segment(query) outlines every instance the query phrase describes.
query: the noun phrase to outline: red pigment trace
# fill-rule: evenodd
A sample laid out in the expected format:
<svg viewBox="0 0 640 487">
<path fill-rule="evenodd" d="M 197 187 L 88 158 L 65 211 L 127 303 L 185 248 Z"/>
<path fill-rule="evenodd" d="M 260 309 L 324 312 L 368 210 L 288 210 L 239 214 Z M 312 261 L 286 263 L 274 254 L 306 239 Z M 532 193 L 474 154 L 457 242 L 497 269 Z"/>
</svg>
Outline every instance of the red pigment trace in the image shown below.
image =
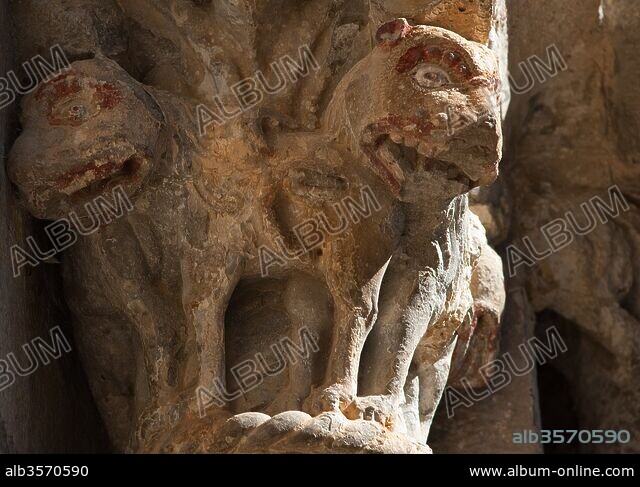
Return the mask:
<svg viewBox="0 0 640 487">
<path fill-rule="evenodd" d="M 400 74 L 405 73 L 411 70 L 421 62 L 425 62 L 439 64 L 444 63 L 452 70 L 467 80 L 471 78 L 471 71 L 465 63 L 461 54 L 455 51 L 448 51 L 444 54 L 442 49 L 438 47 L 415 46 L 406 51 L 396 64 L 396 69 Z"/>
<path fill-rule="evenodd" d="M 372 163 L 376 172 L 390 187 L 392 192 L 395 196 L 399 196 L 401 186 L 399 181 L 395 177 L 389 170 L 385 164 L 378 158 L 373 148 L 368 146 L 361 146 L 362 150 Z"/>
<path fill-rule="evenodd" d="M 404 73 L 409 71 L 415 67 L 419 62 L 423 60 L 423 48 L 420 46 L 416 46 L 409 49 L 399 60 L 396 66 L 396 70 L 400 73 Z"/>
<path fill-rule="evenodd" d="M 122 101 L 122 94 L 114 84 L 106 82 L 103 82 L 94 86 L 95 90 L 95 93 L 92 100 L 102 109 L 112 109 Z"/>
<path fill-rule="evenodd" d="M 372 129 L 379 134 L 390 133 L 392 128 L 396 129 L 412 136 L 421 138 L 430 133 L 433 129 L 433 124 L 418 117 L 414 116 L 407 117 L 395 116 L 389 116 L 375 123 Z M 401 187 L 400 183 L 381 160 L 377 156 L 373 147 L 365 145 L 361 145 L 362 150 L 372 163 L 378 174 L 391 188 L 393 194 L 398 195 Z M 415 130 L 408 131 L 403 128 L 412 124 L 416 126 Z"/>
<path fill-rule="evenodd" d="M 381 45 L 385 47 L 392 47 L 398 44 L 401 39 L 411 32 L 412 27 L 405 21 L 397 19 L 386 23 L 379 27 L 376 33 L 376 41 Z M 391 36 L 391 38 L 385 38 L 385 36 Z"/>
<path fill-rule="evenodd" d="M 54 182 L 55 186 L 61 190 L 89 171 L 95 171 L 95 180 L 100 180 L 107 176 L 115 170 L 119 169 L 119 164 L 115 162 L 109 162 L 100 166 L 99 166 L 94 162 L 92 162 L 73 169 L 58 177 Z"/>
<path fill-rule="evenodd" d="M 35 96 L 36 100 L 40 100 L 45 96 L 50 99 L 55 99 L 57 100 L 65 96 L 78 92 L 80 88 L 77 78 L 67 79 L 74 76 L 73 73 L 63 73 L 42 84 L 38 89 Z"/>
<path fill-rule="evenodd" d="M 400 117 L 402 116 L 391 115 L 381 120 L 375 124 L 375 128 L 378 133 L 390 133 L 392 128 L 400 130 L 407 134 L 417 137 L 421 137 L 430 134 L 434 127 L 432 123 L 416 116 Z M 405 127 L 412 124 L 416 126 L 416 130 L 409 131 L 404 128 Z"/>
</svg>

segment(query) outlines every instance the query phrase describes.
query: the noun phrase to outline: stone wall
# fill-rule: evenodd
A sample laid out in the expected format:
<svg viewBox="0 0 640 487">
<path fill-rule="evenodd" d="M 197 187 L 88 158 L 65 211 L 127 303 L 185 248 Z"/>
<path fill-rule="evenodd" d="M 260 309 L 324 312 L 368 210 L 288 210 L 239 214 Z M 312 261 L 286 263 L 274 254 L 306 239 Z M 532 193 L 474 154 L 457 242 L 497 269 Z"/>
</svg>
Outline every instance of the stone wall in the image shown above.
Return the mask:
<svg viewBox="0 0 640 487">
<path fill-rule="evenodd" d="M 81 452 L 104 451 L 106 447 L 105 438 L 89 394 L 85 376 L 74 350 L 45 366 L 41 361 L 30 376 L 16 376 L 13 384 L 0 392 L 0 453 L 53 452 Z M 38 336 L 51 344 L 49 330 L 59 325 L 73 346 L 73 340 L 61 290 L 59 265 L 43 265 L 27 269 L 17 278 L 13 277 L 10 249 L 12 245 L 23 243 L 28 236 L 40 236 L 43 223 L 36 223 L 17 203 L 13 188 L 2 169 L 0 173 L 0 361 L 0 367 L 8 364 L 8 355 L 12 353 L 23 368 L 28 369 L 29 357 L 22 347 Z M 21 63 L 11 56 L 15 51 L 12 45 L 11 25 L 7 10 L 7 1 L 0 4 L 0 72 L 2 76 Z M 0 152 L 4 161 L 16 133 L 16 116 L 17 102 L 0 111 Z M 9 380 L 4 369 L 3 382 Z"/>
<path fill-rule="evenodd" d="M 561 332 L 569 350 L 540 368 L 542 427 L 629 430 L 633 439 L 640 430 L 638 364 L 640 345 L 639 270 L 638 199 L 640 185 L 637 144 L 639 98 L 637 80 L 640 73 L 637 55 L 638 17 L 635 1 L 565 0 L 517 1 L 509 2 L 510 67 L 517 86 L 531 88 L 513 97 L 508 120 L 508 150 L 502 166 L 511 198 L 512 223 L 509 244 L 526 252 L 529 263 L 517 266 L 516 274 L 525 284 L 537 317 L 538 335 L 553 325 Z M 535 55 L 547 62 L 550 46 L 561 55 L 567 68 L 529 83 L 519 63 Z M 577 451 L 588 452 L 639 451 L 632 443 L 625 445 L 582 445 Z M 619 196 L 618 208 L 603 214 L 594 202 L 597 197 L 612 208 L 615 204 L 610 189 Z M 526 251 L 525 238 L 529 239 L 536 251 Z"/>
</svg>

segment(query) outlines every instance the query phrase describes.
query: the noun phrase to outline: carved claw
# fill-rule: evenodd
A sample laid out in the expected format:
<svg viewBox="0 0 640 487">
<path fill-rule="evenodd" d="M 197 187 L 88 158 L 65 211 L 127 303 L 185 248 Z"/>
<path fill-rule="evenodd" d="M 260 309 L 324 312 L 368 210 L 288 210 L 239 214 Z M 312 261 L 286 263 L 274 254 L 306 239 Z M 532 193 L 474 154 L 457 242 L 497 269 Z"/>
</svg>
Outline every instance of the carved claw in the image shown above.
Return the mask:
<svg viewBox="0 0 640 487">
<path fill-rule="evenodd" d="M 342 385 L 337 384 L 327 387 L 314 387 L 304 403 L 304 409 L 312 415 L 318 415 L 324 412 L 341 411 L 345 409 L 353 400 L 353 394 L 349 392 L 347 388 Z"/>
<path fill-rule="evenodd" d="M 373 395 L 375 396 L 356 397 L 347 407 L 344 411 L 345 416 L 349 419 L 355 420 L 360 419 L 368 420 L 377 422 L 389 430 L 393 430 L 396 423 L 395 415 L 396 416 L 399 402 L 395 397 L 387 395 Z"/>
</svg>

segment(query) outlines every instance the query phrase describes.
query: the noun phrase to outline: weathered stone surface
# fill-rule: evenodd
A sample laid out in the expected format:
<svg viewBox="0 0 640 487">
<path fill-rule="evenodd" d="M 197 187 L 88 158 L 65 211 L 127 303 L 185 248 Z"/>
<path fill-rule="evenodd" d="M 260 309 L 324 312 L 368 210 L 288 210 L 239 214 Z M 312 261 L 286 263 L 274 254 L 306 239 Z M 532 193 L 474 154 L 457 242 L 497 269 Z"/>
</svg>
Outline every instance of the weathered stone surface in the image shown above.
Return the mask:
<svg viewBox="0 0 640 487">
<path fill-rule="evenodd" d="M 3 165 L 0 175 L 0 361 L 0 453 L 34 453 L 103 452 L 108 448 L 106 435 L 103 430 L 74 347 L 71 352 L 47 364 L 39 360 L 33 361 L 23 348 L 38 336 L 50 344 L 49 330 L 59 325 L 72 343 L 72 332 L 61 292 L 61 279 L 57 267 L 42 265 L 34 269 L 25 270 L 17 279 L 13 277 L 11 247 L 15 244 L 24 245 L 26 237 L 33 236 L 40 245 L 43 240 L 42 224 L 31 219 L 25 209 L 20 206 L 15 189 L 7 177 Z M 20 66 L 21 58 L 16 56 L 8 1 L 0 4 L 0 73 L 4 78 L 9 71 L 21 75 Z M 17 101 L 0 109 L 0 154 L 4 161 L 15 137 L 17 125 L 15 113 L 18 106 Z M 15 374 L 9 354 L 13 356 L 22 369 L 26 371 L 35 365 L 33 372 L 22 376 Z M 7 94 L 3 93 L 2 99 L 5 103 Z"/>
<path fill-rule="evenodd" d="M 502 361 L 509 378 L 508 383 L 494 391 L 488 389 L 487 383 L 476 377 L 475 383 L 469 381 L 474 387 L 474 396 L 478 398 L 469 405 L 462 404 L 456 405 L 451 401 L 449 410 L 444 403 L 438 410 L 435 418 L 432 432 L 429 438 L 430 445 L 436 453 L 470 453 L 493 454 L 518 453 L 542 453 L 542 446 L 538 443 L 518 444 L 514 442 L 514 433 L 520 433 L 525 430 L 538 433 L 541 428 L 536 368 L 516 376 L 505 362 L 504 356 L 508 353 L 521 370 L 527 362 L 520 348 L 534 337 L 535 316 L 521 283 L 510 281 L 506 296 L 507 305 L 502 316 L 497 358 Z M 471 397 L 458 381 L 450 384 L 465 394 L 467 398 Z M 556 429 L 565 429 L 572 425 L 559 424 Z M 489 359 L 481 365 L 490 363 Z"/>
<path fill-rule="evenodd" d="M 486 242 L 485 232 L 480 222 L 476 217 L 472 227 L 480 249 L 480 253 L 470 282 L 474 313 L 470 321 L 466 322 L 458 334 L 458 339 L 452 360 L 452 372 L 448 379 L 449 383 L 460 386 L 459 380 L 465 379 L 474 388 L 482 387 L 486 380 L 479 372 L 480 368 L 495 359 L 500 348 L 499 342 L 501 329 L 501 320 L 505 305 L 505 296 L 502 261 L 498 255 Z"/>
<path fill-rule="evenodd" d="M 501 68 L 488 44 L 493 23 L 493 2 L 469 2 L 469 12 L 446 0 L 415 17 L 415 21 L 328 0 L 307 3 L 123 1 L 20 2 L 15 8 L 18 21 L 38 9 L 47 14 L 37 30 L 23 22 L 19 37 L 26 57 L 42 51 L 54 37 L 74 61 L 70 70 L 43 83 L 22 102 L 23 131 L 11 150 L 8 171 L 26 206 L 38 218 L 55 219 L 81 213 L 96 197 L 113 198 L 120 187 L 135 204 L 129 212 L 81 239 L 64 255 L 65 294 L 73 315 L 75 336 L 94 396 L 116 450 L 142 452 L 379 452 L 428 453 L 427 435 L 447 378 L 456 343 L 465 375 L 494 353 L 503 297 L 500 266 L 467 202 L 470 189 L 493 183 L 501 155 Z M 200 414 L 199 392 L 221 382 L 231 396 L 238 392 L 236 369 L 284 337 L 293 340 L 308 328 L 320 344 L 318 351 L 234 399 Z M 311 45 L 314 59 L 306 75 L 290 73 L 283 88 L 221 123 L 198 128 L 198 105 L 214 107 L 213 94 L 227 111 L 237 109 L 233 85 L 260 72 L 275 86 L 270 64 L 286 55 L 296 57 L 300 46 Z M 326 231 L 318 245 L 310 249 L 297 232 L 301 226 L 324 214 L 335 230 L 342 219 L 336 210 L 347 200 L 368 204 L 340 231 Z M 298 254 L 264 269 L 264 248 Z M 451 132 L 451 114 L 469 115 L 471 121 Z M 76 36 L 68 27 L 83 24 Z"/>
<path fill-rule="evenodd" d="M 458 1 L 436 0 L 371 0 L 371 16 L 374 21 L 379 24 L 393 17 L 405 17 L 417 24 L 431 25 L 453 31 L 470 40 L 485 44 L 489 41 L 490 32 L 498 19 L 494 13 L 497 4 L 503 3 L 492 0 L 464 0 Z"/>
<path fill-rule="evenodd" d="M 546 48 L 555 44 L 568 68 L 540 83 L 535 77 L 529 92 L 513 98 L 508 125 L 512 128 L 510 157 L 506 166 L 508 184 L 513 190 L 513 233 L 510 242 L 524 250 L 522 239 L 528 236 L 538 252 L 548 252 L 551 246 L 540 229 L 556 220 L 564 220 L 571 243 L 529 266 L 521 265 L 516 272 L 524 279 L 541 327 L 559 326 L 567 337 L 568 351 L 552 362 L 563 396 L 558 402 L 548 401 L 541 417 L 557 424 L 553 417 L 574 417 L 581 429 L 628 430 L 636 439 L 640 427 L 639 392 L 640 315 L 638 307 L 639 268 L 638 201 L 640 175 L 637 161 L 638 91 L 637 80 L 639 69 L 637 56 L 638 16 L 635 7 L 626 2 L 569 0 L 564 2 L 512 2 L 510 13 L 510 57 L 519 61 L 536 54 L 546 61 Z M 628 206 L 627 212 L 619 206 L 619 216 L 611 216 L 603 222 L 590 202 L 595 196 L 611 207 L 612 203 L 608 189 L 616 185 Z M 638 451 L 638 442 L 581 445 L 578 450 L 603 452 Z M 515 69 L 514 77 L 520 85 L 525 85 L 525 73 Z M 564 408 L 569 402 L 574 404 L 575 412 L 569 414 Z"/>
</svg>

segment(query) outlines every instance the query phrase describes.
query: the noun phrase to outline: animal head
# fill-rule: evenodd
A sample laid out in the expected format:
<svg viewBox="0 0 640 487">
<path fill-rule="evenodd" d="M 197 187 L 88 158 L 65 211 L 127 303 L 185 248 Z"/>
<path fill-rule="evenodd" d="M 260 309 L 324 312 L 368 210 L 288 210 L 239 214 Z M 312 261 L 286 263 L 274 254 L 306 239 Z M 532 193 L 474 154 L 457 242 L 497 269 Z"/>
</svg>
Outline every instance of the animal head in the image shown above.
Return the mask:
<svg viewBox="0 0 640 487">
<path fill-rule="evenodd" d="M 105 58 L 73 62 L 70 69 L 43 83 L 22 101 L 22 119 L 23 131 L 11 150 L 8 167 L 9 176 L 18 187 L 28 208 L 35 217 L 51 219 L 62 218 L 75 209 L 79 209 L 87 202 L 119 185 L 130 195 L 139 188 L 151 170 L 163 116 L 161 111 L 149 94 L 117 64 Z"/>
<path fill-rule="evenodd" d="M 342 80 L 329 107 L 326 123 L 329 130 L 337 134 L 346 129 L 352 148 L 361 153 L 376 173 L 398 194 L 402 193 L 407 182 L 429 180 L 451 196 L 464 193 L 476 186 L 490 183 L 496 178 L 501 152 L 501 135 L 498 93 L 499 76 L 494 54 L 484 46 L 467 40 L 452 32 L 435 27 L 409 25 L 405 19 L 397 19 L 381 26 L 376 33 L 377 44 L 371 53 L 357 64 Z"/>
</svg>

